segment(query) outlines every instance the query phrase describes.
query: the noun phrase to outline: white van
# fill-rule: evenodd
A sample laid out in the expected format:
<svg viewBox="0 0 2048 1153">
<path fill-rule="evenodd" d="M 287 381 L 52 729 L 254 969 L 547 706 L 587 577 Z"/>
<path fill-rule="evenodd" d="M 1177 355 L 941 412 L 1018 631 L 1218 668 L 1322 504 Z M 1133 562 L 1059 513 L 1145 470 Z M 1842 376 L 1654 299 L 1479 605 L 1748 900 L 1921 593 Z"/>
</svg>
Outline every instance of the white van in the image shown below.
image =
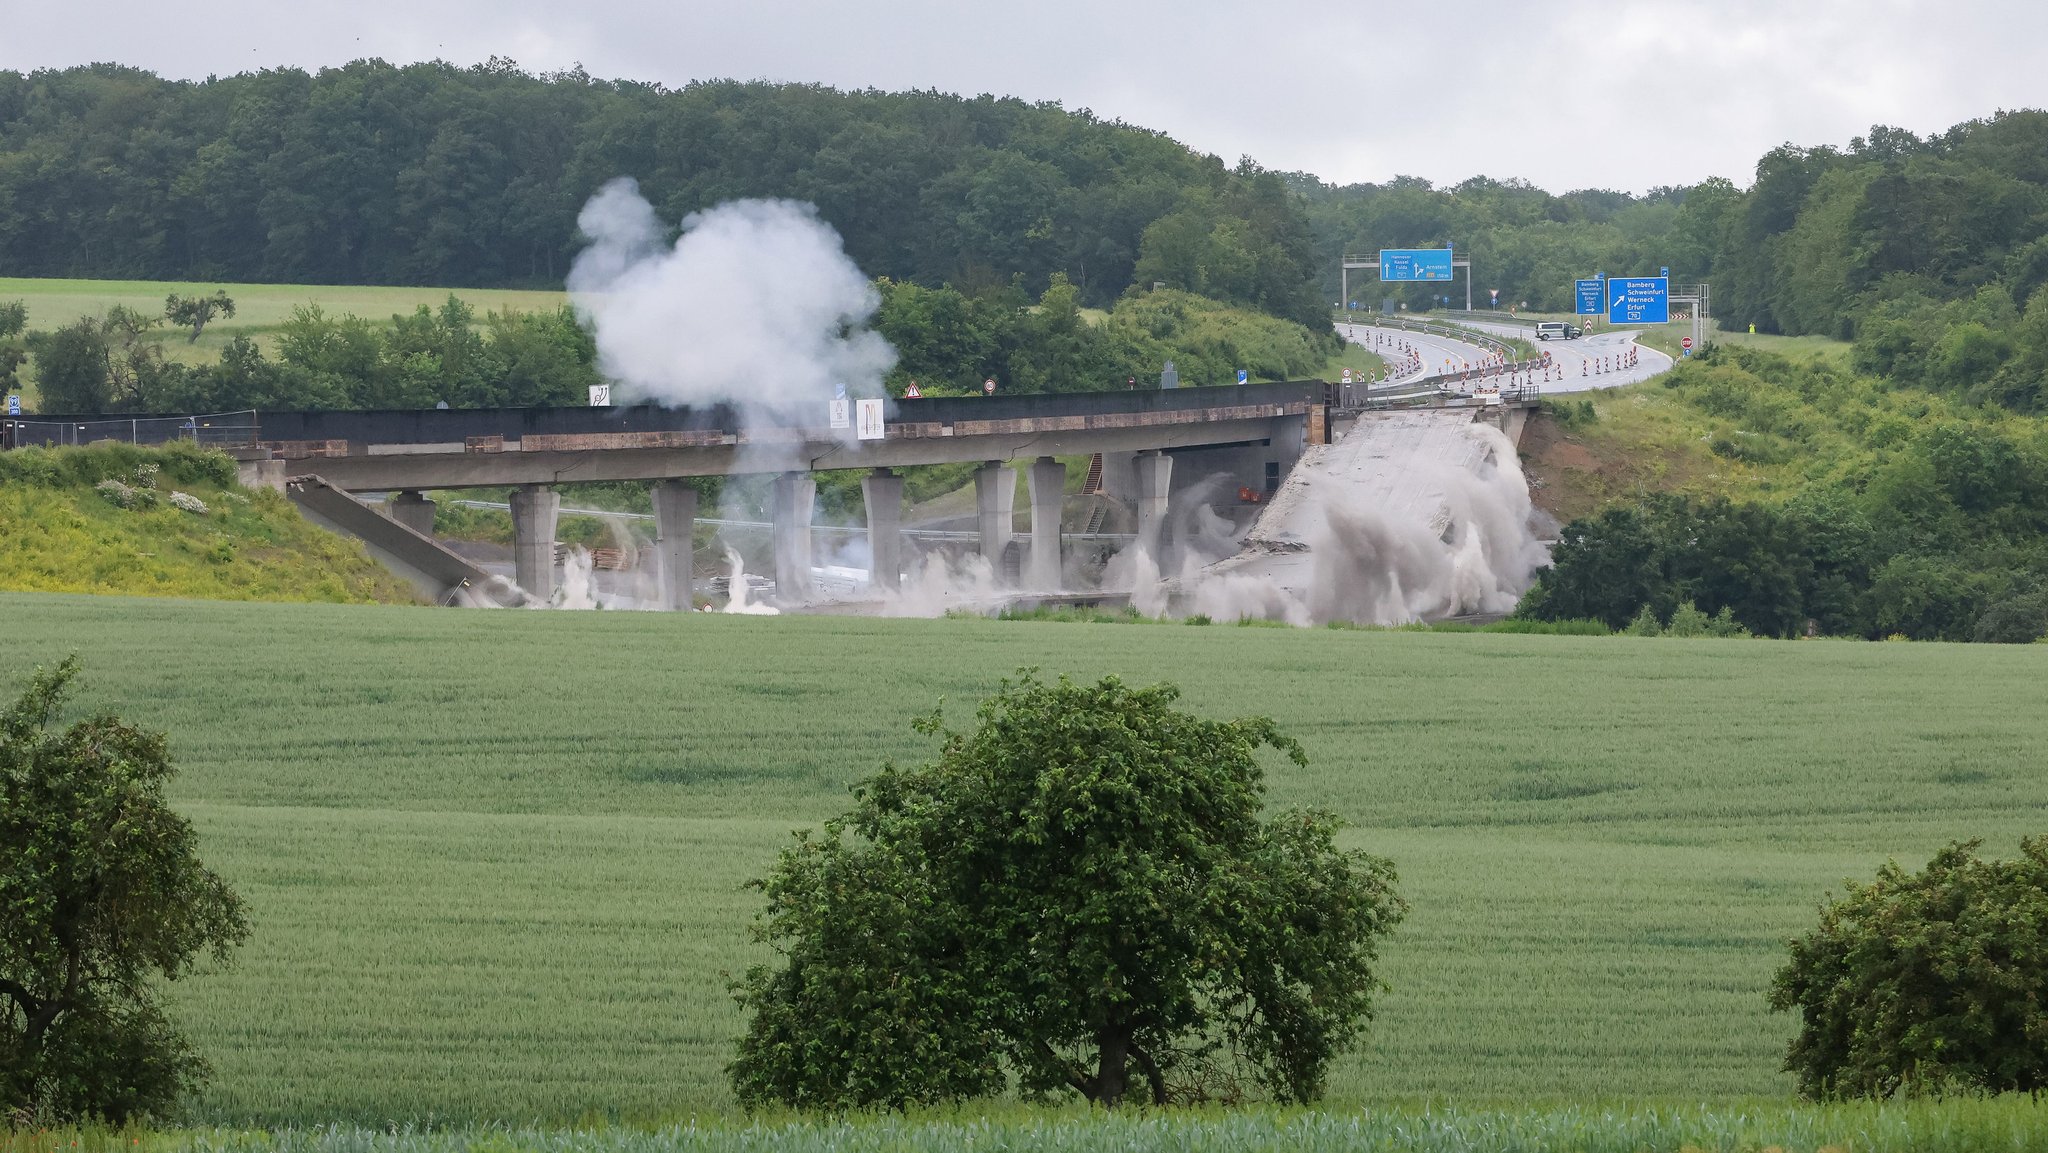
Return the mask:
<svg viewBox="0 0 2048 1153">
<path fill-rule="evenodd" d="M 1562 322 L 1539 322 L 1536 326 L 1537 340 L 1542 341 L 1553 339 L 1574 339 L 1582 335 L 1582 330 L 1575 326 Z"/>
</svg>

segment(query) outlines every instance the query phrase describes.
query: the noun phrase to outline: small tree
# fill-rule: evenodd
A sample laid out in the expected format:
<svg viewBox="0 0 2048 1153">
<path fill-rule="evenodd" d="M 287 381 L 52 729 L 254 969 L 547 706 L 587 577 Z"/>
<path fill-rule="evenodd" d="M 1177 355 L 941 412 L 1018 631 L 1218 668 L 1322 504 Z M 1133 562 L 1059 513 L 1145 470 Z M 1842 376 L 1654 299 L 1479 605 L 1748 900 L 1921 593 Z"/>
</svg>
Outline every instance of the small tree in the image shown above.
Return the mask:
<svg viewBox="0 0 2048 1153">
<path fill-rule="evenodd" d="M 888 766 L 856 788 L 856 807 L 827 824 L 823 838 L 800 835 L 761 886 L 770 904 L 756 932 L 783 954 L 780 964 L 753 967 L 735 990 L 752 1019 L 729 1071 L 742 1102 L 832 1108 L 925 1103 L 995 1092 L 1013 1083 L 1030 1095 L 1070 1092 L 1114 1106 L 1137 1084 L 1152 1103 L 1235 1095 L 1254 1086 L 1288 1102 L 1319 1096 L 1326 1067 L 1371 1018 L 1376 946 L 1404 912 L 1388 861 L 1334 847 L 1339 821 L 1323 812 L 1289 811 L 1263 822 L 1258 747 L 1268 744 L 1304 764 L 1302 749 L 1264 717 L 1214 723 L 1175 709 L 1172 685 L 1132 690 L 1111 677 L 1093 685 L 1044 684 L 1027 673 L 981 705 L 974 733 L 946 732 L 938 762 L 907 771 Z M 918 731 L 942 734 L 936 713 Z"/>
<path fill-rule="evenodd" d="M 166 1110 L 204 1075 L 205 1065 L 159 1007 L 155 981 L 179 978 L 204 951 L 222 959 L 248 932 L 239 900 L 222 879 L 201 865 L 192 828 L 164 800 L 163 787 L 173 771 L 163 737 L 102 714 L 55 733 L 49 728 L 78 669 L 75 657 L 52 671 L 38 670 L 27 692 L 0 717 L 0 1116 L 49 1121 L 100 1118 L 116 1124 Z"/>
<path fill-rule="evenodd" d="M 187 297 L 174 293 L 167 296 L 164 316 L 172 324 L 190 329 L 188 343 L 196 343 L 204 327 L 217 315 L 229 318 L 234 317 L 236 309 L 235 303 L 224 290 L 217 290 L 210 295 Z"/>
<path fill-rule="evenodd" d="M 1937 853 L 1923 872 L 1909 875 L 1889 861 L 1870 885 L 1849 883 L 1845 897 L 1822 907 L 1819 927 L 1790 943 L 1791 959 L 1776 975 L 1770 1002 L 1775 1011 L 1799 1010 L 1804 1021 L 1784 1063 L 1810 1098 L 1881 1097 L 1951 1089 L 2038 1092 L 2048 1087 L 2048 1030 L 2041 1015 L 2048 1002 L 2048 838 L 2022 839 L 2019 860 L 1982 862 L 1974 854 L 1979 842 L 1955 843 Z"/>
</svg>

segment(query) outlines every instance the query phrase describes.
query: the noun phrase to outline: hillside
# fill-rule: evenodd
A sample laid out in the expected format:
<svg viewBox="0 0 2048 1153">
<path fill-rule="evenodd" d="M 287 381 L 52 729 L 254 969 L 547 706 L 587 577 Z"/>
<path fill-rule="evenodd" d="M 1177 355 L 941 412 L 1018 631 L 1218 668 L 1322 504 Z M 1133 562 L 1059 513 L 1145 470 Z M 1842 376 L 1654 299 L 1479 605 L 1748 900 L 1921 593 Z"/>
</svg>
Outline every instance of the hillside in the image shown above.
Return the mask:
<svg viewBox="0 0 2048 1153">
<path fill-rule="evenodd" d="M 2030 641 L 2048 633 L 2048 418 L 2019 414 L 1868 375 L 1824 354 L 1802 360 L 1731 345 L 1714 348 L 1654 382 L 1606 393 L 1549 400 L 1521 445 L 1536 502 L 1563 522 L 1554 563 L 1523 602 L 1522 613 L 1552 620 L 1594 617 L 1621 628 L 1646 606 L 1663 618 L 1685 599 L 1711 613 L 1727 607 L 1752 632 L 1783 636 L 1807 631 L 1870 638 Z"/>
<path fill-rule="evenodd" d="M 235 600 L 411 603 L 416 599 L 411 589 L 370 559 L 357 543 L 312 526 L 279 493 L 238 486 L 233 462 L 224 456 L 183 447 L 148 449 L 104 443 L 78 449 L 19 449 L 0 456 L 0 589 Z"/>
<path fill-rule="evenodd" d="M 571 72 L 536 76 L 498 59 L 472 67 L 363 60 L 311 74 L 289 66 L 189 83 L 114 64 L 0 75 L 0 266 L 14 275 L 358 284 L 558 287 L 580 245 L 576 213 L 608 179 L 632 175 L 668 224 L 732 198 L 787 197 L 814 203 L 867 275 L 973 291 L 1016 284 L 1035 297 L 1063 270 L 1091 305 L 1106 305 L 1133 284 L 1160 282 L 1317 325 L 1327 303 L 1316 290 L 1312 242 L 1297 204 L 1278 175 L 1195 152 L 1165 135 L 1042 102 L 924 92 L 839 91 L 818 85 L 708 80 L 679 89 Z"/>
</svg>

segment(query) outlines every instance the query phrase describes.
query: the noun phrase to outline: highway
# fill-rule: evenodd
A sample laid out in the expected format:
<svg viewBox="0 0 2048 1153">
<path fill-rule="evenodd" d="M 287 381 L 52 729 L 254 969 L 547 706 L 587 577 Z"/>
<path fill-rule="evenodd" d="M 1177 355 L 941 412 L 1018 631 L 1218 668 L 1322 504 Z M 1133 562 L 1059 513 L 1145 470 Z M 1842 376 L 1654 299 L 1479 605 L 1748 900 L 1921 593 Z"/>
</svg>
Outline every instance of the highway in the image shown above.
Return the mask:
<svg viewBox="0 0 2048 1153">
<path fill-rule="evenodd" d="M 1480 362 L 1493 355 L 1493 351 L 1480 345 L 1456 340 L 1432 334 L 1366 325 L 1339 324 L 1338 330 L 1347 340 L 1365 347 L 1382 356 L 1394 372 L 1387 384 L 1404 384 Z M 1400 346 L 1404 344 L 1414 349 L 1417 359 L 1414 367 L 1403 368 Z"/>
<path fill-rule="evenodd" d="M 1635 329 L 1612 329 L 1571 340 L 1536 341 L 1534 325 L 1482 320 L 1460 320 L 1455 323 L 1498 336 L 1520 338 L 1552 354 L 1553 363 L 1562 370 L 1562 378 L 1541 384 L 1545 395 L 1617 387 L 1646 380 L 1670 370 L 1674 366 L 1671 356 L 1634 343 Z M 1637 352 L 1634 368 L 1611 367 L 1603 373 L 1598 363 L 1604 359 L 1610 366 L 1618 365 L 1632 347 Z"/>
</svg>

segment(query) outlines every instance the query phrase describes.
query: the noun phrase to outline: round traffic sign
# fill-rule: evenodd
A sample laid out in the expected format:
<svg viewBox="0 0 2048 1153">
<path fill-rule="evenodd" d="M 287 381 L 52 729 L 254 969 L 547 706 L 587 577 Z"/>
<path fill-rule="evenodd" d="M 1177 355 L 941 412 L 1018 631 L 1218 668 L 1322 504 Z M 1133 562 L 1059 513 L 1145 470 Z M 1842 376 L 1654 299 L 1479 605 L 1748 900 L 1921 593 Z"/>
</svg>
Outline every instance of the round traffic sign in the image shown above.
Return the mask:
<svg viewBox="0 0 2048 1153">
<path fill-rule="evenodd" d="M 1681 339 L 1681 347 L 1688 350 L 1692 348 L 1693 344 L 1693 340 L 1689 336 Z"/>
<path fill-rule="evenodd" d="M 985 380 L 983 386 L 985 394 L 993 394 L 996 388 L 996 381 L 992 378 Z"/>
</svg>

